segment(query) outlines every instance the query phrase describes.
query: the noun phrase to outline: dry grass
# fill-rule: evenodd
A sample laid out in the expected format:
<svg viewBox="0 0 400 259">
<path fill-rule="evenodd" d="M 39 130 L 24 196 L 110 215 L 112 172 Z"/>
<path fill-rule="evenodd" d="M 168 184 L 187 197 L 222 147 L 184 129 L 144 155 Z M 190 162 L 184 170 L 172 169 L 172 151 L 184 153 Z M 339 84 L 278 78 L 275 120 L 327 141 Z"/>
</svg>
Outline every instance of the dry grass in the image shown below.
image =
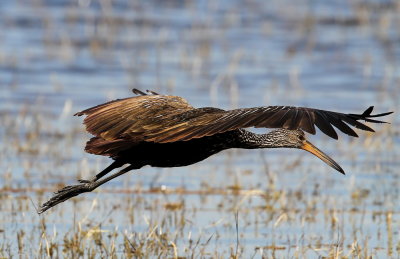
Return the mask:
<svg viewBox="0 0 400 259">
<path fill-rule="evenodd" d="M 93 193 L 81 195 L 60 205 L 40 216 L 36 214 L 36 207 L 50 197 L 52 192 L 78 178 L 86 178 L 107 166 L 108 160 L 84 154 L 82 147 L 89 136 L 83 132 L 80 119 L 72 117 L 73 112 L 105 100 L 129 95 L 129 89 L 135 87 L 182 95 L 197 106 L 214 104 L 224 108 L 268 104 L 306 105 L 329 109 L 356 111 L 374 103 L 381 112 L 399 109 L 398 37 L 399 5 L 395 3 L 380 4 L 352 3 L 346 7 L 338 7 L 344 14 L 336 16 L 310 6 L 276 1 L 267 8 L 261 1 L 248 1 L 247 5 L 235 1 L 228 6 L 211 1 L 203 8 L 187 1 L 181 6 L 174 1 L 126 4 L 108 1 L 79 1 L 52 9 L 40 1 L 21 2 L 3 18 L 1 38 L 8 39 L 0 49 L 0 95 L 0 131 L 0 258 L 332 258 L 396 258 L 400 257 L 399 163 L 400 123 L 397 115 L 390 117 L 391 125 L 377 125 L 375 134 L 360 133 L 360 139 L 341 138 L 338 143 L 319 136 L 312 141 L 334 157 L 349 173 L 343 177 L 307 154 L 295 150 L 253 151 L 234 150 L 221 153 L 199 164 L 183 168 L 164 169 L 146 168 L 116 179 Z M 31 17 L 18 10 L 26 5 L 33 13 Z M 15 51 L 14 42 L 25 46 Z"/>
</svg>

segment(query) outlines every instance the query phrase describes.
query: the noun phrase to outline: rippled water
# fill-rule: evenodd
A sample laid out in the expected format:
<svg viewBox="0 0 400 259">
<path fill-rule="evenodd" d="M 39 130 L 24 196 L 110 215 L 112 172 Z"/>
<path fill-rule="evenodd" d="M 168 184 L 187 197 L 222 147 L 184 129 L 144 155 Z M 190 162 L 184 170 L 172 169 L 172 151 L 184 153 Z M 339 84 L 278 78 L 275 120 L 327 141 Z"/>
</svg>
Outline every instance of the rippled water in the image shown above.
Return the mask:
<svg viewBox="0 0 400 259">
<path fill-rule="evenodd" d="M 217 106 L 225 109 L 266 105 L 294 105 L 356 113 L 374 104 L 378 112 L 398 111 L 400 87 L 399 4 L 388 1 L 295 1 L 172 1 L 55 1 L 0 1 L 0 189 L 0 257 L 35 252 L 44 238 L 35 234 L 41 227 L 34 207 L 50 197 L 52 191 L 81 177 L 89 177 L 107 166 L 109 160 L 84 153 L 83 146 L 89 135 L 84 132 L 81 118 L 71 116 L 77 111 L 112 99 L 130 96 L 132 88 L 149 89 L 162 93 L 184 96 L 193 106 Z M 98 193 L 81 195 L 75 202 L 69 200 L 43 215 L 49 239 L 58 244 L 79 221 L 94 226 L 100 224 L 105 231 L 141 235 L 154 226 L 167 233 L 179 232 L 176 241 L 178 255 L 190 257 L 189 249 L 197 250 L 195 256 L 228 256 L 236 247 L 235 211 L 239 211 L 239 236 L 242 257 L 311 257 L 328 256 L 329 246 L 338 244 L 341 256 L 354 255 L 357 247 L 375 257 L 399 257 L 399 239 L 399 120 L 396 113 L 389 117 L 390 125 L 375 125 L 376 135 L 360 133 L 359 140 L 341 136 L 338 142 L 319 134 L 311 137 L 312 142 L 331 155 L 347 172 L 346 176 L 340 175 L 310 155 L 296 150 L 235 150 L 223 152 L 193 166 L 169 169 L 144 168 L 135 173 L 120 177 L 100 188 Z M 22 232 L 32 240 L 18 250 L 16 233 Z M 182 203 L 184 209 L 170 210 L 167 204 Z M 191 246 L 189 240 L 199 240 L 204 250 Z M 238 190 L 253 190 L 240 195 L 234 193 Z M 150 192 L 160 188 L 173 192 Z"/>
</svg>

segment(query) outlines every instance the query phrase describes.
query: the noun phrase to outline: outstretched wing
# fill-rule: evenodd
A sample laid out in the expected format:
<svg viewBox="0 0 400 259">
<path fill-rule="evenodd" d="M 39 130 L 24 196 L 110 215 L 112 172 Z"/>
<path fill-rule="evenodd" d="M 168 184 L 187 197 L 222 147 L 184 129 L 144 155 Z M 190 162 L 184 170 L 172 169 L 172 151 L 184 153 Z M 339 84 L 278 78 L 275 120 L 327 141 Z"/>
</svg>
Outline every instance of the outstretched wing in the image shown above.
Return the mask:
<svg viewBox="0 0 400 259">
<path fill-rule="evenodd" d="M 151 141 L 163 143 L 177 141 L 184 141 L 205 136 L 208 136 L 240 128 L 254 127 L 277 128 L 284 128 L 292 130 L 296 129 L 300 129 L 312 134 L 316 134 L 315 125 L 325 134 L 337 140 L 338 136 L 333 126 L 349 136 L 359 137 L 356 133 L 350 126 L 363 130 L 372 132 L 375 130 L 358 121 L 361 120 L 374 123 L 384 123 L 384 122 L 372 119 L 374 117 L 379 117 L 391 114 L 391 112 L 372 115 L 373 106 L 369 107 L 363 114 L 348 114 L 309 108 L 285 106 L 269 106 L 267 107 L 262 107 L 238 109 L 228 111 L 218 110 L 214 110 L 207 112 L 200 112 L 206 108 L 196 109 L 199 116 L 187 120 L 183 123 L 176 123 L 158 131 L 152 131 L 146 132 L 146 141 Z M 181 114 L 180 117 L 185 117 L 185 114 Z"/>
<path fill-rule="evenodd" d="M 87 131 L 105 141 L 113 141 L 123 139 L 132 143 L 144 141 L 163 143 L 178 141 L 185 141 L 195 138 L 199 138 L 241 128 L 254 127 L 300 129 L 312 134 L 316 134 L 315 125 L 328 136 L 337 140 L 338 136 L 333 126 L 348 135 L 358 137 L 356 133 L 350 126 L 371 132 L 375 131 L 358 120 L 374 123 L 384 123 L 371 118 L 385 116 L 392 113 L 390 112 L 372 115 L 372 105 L 363 114 L 348 114 L 309 108 L 285 106 L 273 106 L 238 109 L 226 111 L 210 107 L 195 109 L 183 98 L 174 96 L 159 95 L 155 93 L 148 95 L 137 90 L 141 96 L 116 100 L 90 108 L 75 115 L 87 115 L 84 121 Z M 118 149 L 121 143 L 117 141 Z"/>
<path fill-rule="evenodd" d="M 104 140 L 110 141 L 123 138 L 132 140 L 143 141 L 147 132 L 159 132 L 174 123 L 173 118 L 180 114 L 193 110 L 193 107 L 186 102 L 183 98 L 175 96 L 155 95 L 143 95 L 134 97 L 116 100 L 93 107 L 74 114 L 78 116 L 84 115 L 88 116 L 83 120 L 88 132 Z"/>
</svg>

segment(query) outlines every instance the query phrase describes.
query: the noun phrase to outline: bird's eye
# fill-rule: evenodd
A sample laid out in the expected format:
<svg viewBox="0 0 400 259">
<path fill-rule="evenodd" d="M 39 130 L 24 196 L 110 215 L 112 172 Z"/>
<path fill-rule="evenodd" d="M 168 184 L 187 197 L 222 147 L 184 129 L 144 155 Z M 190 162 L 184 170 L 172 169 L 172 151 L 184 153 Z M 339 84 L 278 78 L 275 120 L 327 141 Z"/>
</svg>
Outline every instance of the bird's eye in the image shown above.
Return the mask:
<svg viewBox="0 0 400 259">
<path fill-rule="evenodd" d="M 299 139 L 300 141 L 304 141 L 305 139 L 305 137 L 303 135 L 299 135 Z"/>
</svg>

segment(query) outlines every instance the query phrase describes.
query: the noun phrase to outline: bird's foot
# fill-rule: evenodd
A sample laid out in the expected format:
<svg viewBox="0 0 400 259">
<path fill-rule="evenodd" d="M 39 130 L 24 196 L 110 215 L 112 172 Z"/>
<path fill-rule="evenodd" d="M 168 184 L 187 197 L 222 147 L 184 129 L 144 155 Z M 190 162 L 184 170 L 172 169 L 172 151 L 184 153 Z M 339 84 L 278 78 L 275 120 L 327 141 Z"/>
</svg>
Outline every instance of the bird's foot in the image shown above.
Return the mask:
<svg viewBox="0 0 400 259">
<path fill-rule="evenodd" d="M 88 183 L 88 184 L 96 182 L 98 180 L 96 176 L 88 180 L 82 179 L 78 179 L 78 182 L 83 183 L 83 184 Z"/>
<path fill-rule="evenodd" d="M 85 192 L 89 192 L 93 190 L 94 188 L 94 182 L 89 182 L 91 181 L 76 185 L 67 186 L 55 192 L 53 197 L 41 206 L 38 212 L 40 214 L 49 209 L 62 202 L 80 194 Z"/>
<path fill-rule="evenodd" d="M 83 184 L 88 183 L 95 182 L 91 180 L 79 179 L 78 179 L 78 182 Z"/>
</svg>

